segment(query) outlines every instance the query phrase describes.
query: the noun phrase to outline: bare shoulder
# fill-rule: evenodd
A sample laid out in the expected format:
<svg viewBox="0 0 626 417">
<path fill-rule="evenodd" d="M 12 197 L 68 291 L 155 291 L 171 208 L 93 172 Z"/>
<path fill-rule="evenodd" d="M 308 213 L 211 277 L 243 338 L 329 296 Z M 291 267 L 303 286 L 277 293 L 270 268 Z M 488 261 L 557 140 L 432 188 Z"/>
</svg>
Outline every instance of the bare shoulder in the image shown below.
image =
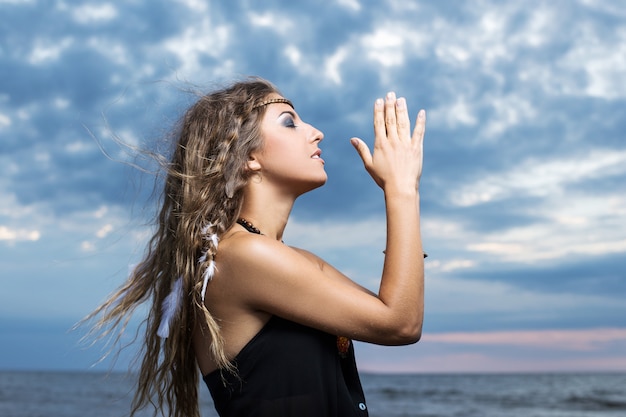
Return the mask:
<svg viewBox="0 0 626 417">
<path fill-rule="evenodd" d="M 244 231 L 228 234 L 220 243 L 215 261 L 217 269 L 215 281 L 221 283 L 216 286 L 225 286 L 224 291 L 233 292 L 236 298 L 241 299 L 247 295 L 258 295 L 260 286 L 270 285 L 274 282 L 282 280 L 288 280 L 300 275 L 297 271 L 304 272 L 313 268 L 320 271 L 319 265 L 311 254 L 306 255 L 306 251 L 296 250 L 280 242 L 263 235 L 254 234 Z"/>
<path fill-rule="evenodd" d="M 276 265 L 278 260 L 288 263 L 294 261 L 299 262 L 306 260 L 317 264 L 316 257 L 312 254 L 306 251 L 288 246 L 282 243 L 263 235 L 255 234 L 243 231 L 238 231 L 229 235 L 220 242 L 218 253 L 216 260 L 218 265 L 234 272 L 251 268 L 268 267 L 272 265 Z"/>
<path fill-rule="evenodd" d="M 304 249 L 299 248 L 291 246 L 288 247 L 293 250 L 302 256 L 307 259 L 314 265 L 316 265 L 321 271 L 326 263 L 326 262 L 318 256 Z"/>
</svg>

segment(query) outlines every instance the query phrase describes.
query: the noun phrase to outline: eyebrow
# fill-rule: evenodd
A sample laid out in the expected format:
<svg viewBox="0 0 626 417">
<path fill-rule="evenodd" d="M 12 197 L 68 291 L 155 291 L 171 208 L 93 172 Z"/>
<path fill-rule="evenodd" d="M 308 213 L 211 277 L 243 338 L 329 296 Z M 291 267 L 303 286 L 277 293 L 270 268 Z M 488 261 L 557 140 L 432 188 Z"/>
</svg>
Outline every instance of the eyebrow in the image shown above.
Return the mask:
<svg viewBox="0 0 626 417">
<path fill-rule="evenodd" d="M 278 117 L 279 118 L 285 114 L 289 114 L 290 115 L 294 118 L 297 118 L 297 116 L 294 111 L 290 110 L 286 110 L 282 112 L 281 112 Z"/>
<path fill-rule="evenodd" d="M 284 110 L 277 116 L 275 120 L 279 122 L 285 117 L 282 116 L 288 115 L 294 120 L 294 124 L 296 120 L 300 120 L 297 114 L 292 110 Z"/>
</svg>

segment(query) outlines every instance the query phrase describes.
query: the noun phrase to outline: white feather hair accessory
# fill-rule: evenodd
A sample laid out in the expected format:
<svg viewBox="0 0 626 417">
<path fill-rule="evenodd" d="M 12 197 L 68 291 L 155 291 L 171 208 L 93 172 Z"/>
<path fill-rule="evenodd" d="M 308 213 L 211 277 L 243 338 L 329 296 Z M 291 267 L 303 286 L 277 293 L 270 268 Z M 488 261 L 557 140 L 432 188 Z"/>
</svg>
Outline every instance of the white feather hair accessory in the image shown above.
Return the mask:
<svg viewBox="0 0 626 417">
<path fill-rule="evenodd" d="M 181 275 L 175 281 L 170 292 L 163 301 L 162 306 L 162 318 L 157 333 L 160 338 L 168 338 L 171 325 L 174 318 L 178 313 L 184 296 L 183 289 L 183 279 Z M 208 283 L 214 276 L 216 268 L 214 260 L 212 258 L 203 274 L 203 282 L 201 294 L 202 301 L 204 302 L 206 290 Z M 213 245 L 216 251 L 219 239 L 216 233 L 210 233 L 210 229 L 215 226 L 211 222 L 201 229 L 202 239 L 210 241 Z M 204 249 L 198 261 L 201 264 L 206 263 L 208 251 Z"/>
<path fill-rule="evenodd" d="M 171 325 L 174 318 L 179 312 L 181 303 L 184 297 L 183 290 L 183 281 L 182 276 L 175 280 L 171 291 L 163 301 L 162 306 L 163 311 L 161 321 L 157 333 L 158 336 L 162 338 L 167 338 L 169 335 Z"/>
<path fill-rule="evenodd" d="M 216 268 L 214 260 L 211 260 L 208 265 L 203 274 L 203 284 L 201 294 L 202 302 L 204 302 L 206 290 L 209 281 L 213 278 Z"/>
<path fill-rule="evenodd" d="M 201 292 L 201 296 L 202 302 L 204 302 L 206 290 L 209 282 L 213 277 L 215 273 L 216 269 L 215 263 L 213 259 L 211 259 L 205 270 L 203 274 L 203 283 Z M 211 222 L 202 228 L 202 233 L 203 239 L 209 241 L 213 244 L 214 250 L 217 250 L 219 239 L 216 233 L 210 233 L 210 229 L 214 226 Z M 203 250 L 201 257 L 197 260 L 201 265 L 207 261 L 207 250 Z"/>
</svg>

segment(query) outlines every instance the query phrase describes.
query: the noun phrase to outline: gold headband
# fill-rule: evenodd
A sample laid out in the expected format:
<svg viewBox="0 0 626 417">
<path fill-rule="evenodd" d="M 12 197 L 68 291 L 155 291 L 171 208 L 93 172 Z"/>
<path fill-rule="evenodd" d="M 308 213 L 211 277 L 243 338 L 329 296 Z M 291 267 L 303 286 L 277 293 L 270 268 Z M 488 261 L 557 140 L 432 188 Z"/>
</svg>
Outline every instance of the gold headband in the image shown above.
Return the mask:
<svg viewBox="0 0 626 417">
<path fill-rule="evenodd" d="M 271 98 L 273 99 L 268 99 L 254 105 L 253 108 L 254 109 L 275 103 L 283 103 L 287 104 L 293 108 L 295 108 L 294 107 L 291 101 L 287 99 L 283 98 Z"/>
</svg>

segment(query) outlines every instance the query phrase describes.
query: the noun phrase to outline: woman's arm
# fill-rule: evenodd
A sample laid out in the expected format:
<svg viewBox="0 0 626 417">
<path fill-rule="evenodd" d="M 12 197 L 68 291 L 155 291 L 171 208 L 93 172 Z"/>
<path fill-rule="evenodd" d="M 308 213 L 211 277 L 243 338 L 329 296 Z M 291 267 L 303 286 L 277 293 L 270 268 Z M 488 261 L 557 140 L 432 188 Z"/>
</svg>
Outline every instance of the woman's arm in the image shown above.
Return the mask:
<svg viewBox="0 0 626 417">
<path fill-rule="evenodd" d="M 344 284 L 352 286 L 368 294 L 374 296 L 378 296 L 368 289 L 351 280 L 351 279 L 328 263 L 316 255 L 308 251 L 299 248 L 291 247 L 297 251 L 319 267 L 319 269 L 323 272 L 329 277 L 344 283 Z"/>
</svg>

